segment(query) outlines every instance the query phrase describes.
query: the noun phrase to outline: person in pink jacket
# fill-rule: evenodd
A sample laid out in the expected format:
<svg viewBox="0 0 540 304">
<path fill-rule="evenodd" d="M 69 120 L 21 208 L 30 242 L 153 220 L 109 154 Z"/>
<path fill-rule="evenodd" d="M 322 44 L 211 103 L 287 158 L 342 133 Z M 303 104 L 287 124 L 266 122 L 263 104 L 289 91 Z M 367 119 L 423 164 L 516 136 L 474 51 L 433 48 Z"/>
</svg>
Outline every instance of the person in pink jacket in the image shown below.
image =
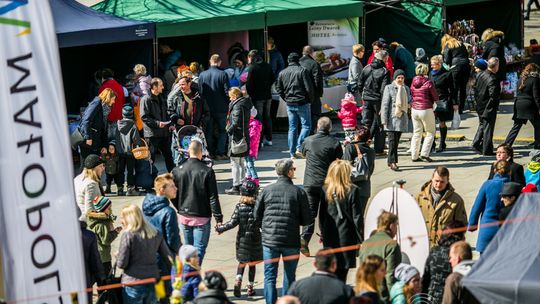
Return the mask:
<svg viewBox="0 0 540 304">
<path fill-rule="evenodd" d="M 246 180 L 253 180 L 259 187 L 259 180 L 255 166 L 254 162 L 258 155 L 258 152 L 261 135 L 262 127 L 262 123 L 255 118 L 257 114 L 257 111 L 254 106 L 251 110 L 249 124 L 249 130 L 250 144 L 249 155 L 245 157 L 246 175 Z"/>
<path fill-rule="evenodd" d="M 429 70 L 427 64 L 419 64 L 416 68 L 416 75 L 413 79 L 410 90 L 412 98 L 412 112 L 411 116 L 413 124 L 413 134 L 411 142 L 411 155 L 413 161 L 418 161 L 433 162 L 429 156 L 435 136 L 436 127 L 435 124 L 435 117 L 433 107 L 438 98 L 438 94 L 434 84 L 427 76 Z M 420 142 L 424 131 L 427 133 L 420 151 Z"/>
<path fill-rule="evenodd" d="M 347 93 L 341 102 L 341 108 L 339 112 L 337 112 L 338 118 L 341 119 L 343 129 L 345 133 L 346 142 L 351 142 L 353 139 L 357 125 L 357 114 L 361 113 L 363 107 L 357 106 L 357 105 L 353 95 L 349 93 Z"/>
</svg>

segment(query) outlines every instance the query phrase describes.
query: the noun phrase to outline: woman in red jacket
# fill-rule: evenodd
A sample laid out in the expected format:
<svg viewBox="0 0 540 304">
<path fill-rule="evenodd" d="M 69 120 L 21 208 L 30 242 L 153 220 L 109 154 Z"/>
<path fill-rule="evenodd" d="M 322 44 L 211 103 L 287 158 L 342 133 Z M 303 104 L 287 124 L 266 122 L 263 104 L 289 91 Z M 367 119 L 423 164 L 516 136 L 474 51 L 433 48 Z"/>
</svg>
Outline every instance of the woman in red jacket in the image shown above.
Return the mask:
<svg viewBox="0 0 540 304">
<path fill-rule="evenodd" d="M 432 81 L 427 76 L 429 70 L 427 64 L 419 64 L 416 68 L 416 75 L 413 79 L 410 90 L 412 98 L 412 108 L 413 136 L 411 142 L 411 155 L 413 161 L 420 161 L 433 162 L 429 155 L 435 136 L 436 129 L 435 124 L 435 117 L 433 109 L 433 105 L 438 99 L 438 94 Z M 420 151 L 420 142 L 424 131 L 427 133 Z"/>
</svg>

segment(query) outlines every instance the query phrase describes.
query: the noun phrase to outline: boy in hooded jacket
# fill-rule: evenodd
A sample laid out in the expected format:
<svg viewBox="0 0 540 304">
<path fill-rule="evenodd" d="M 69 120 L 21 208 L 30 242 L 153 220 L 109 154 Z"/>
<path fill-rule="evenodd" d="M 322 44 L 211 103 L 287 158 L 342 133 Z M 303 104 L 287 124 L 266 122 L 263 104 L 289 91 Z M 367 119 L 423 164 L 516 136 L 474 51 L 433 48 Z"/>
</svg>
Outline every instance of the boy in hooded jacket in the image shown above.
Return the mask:
<svg viewBox="0 0 540 304">
<path fill-rule="evenodd" d="M 118 128 L 119 132 L 117 133 L 116 146 L 117 153 L 119 157 L 118 173 L 122 178 L 122 184 L 126 169 L 127 167 L 127 196 L 136 196 L 140 194 L 136 191 L 135 174 L 135 167 L 136 161 L 132 153 L 132 149 L 136 146 L 141 146 L 142 141 L 134 120 L 134 109 L 128 105 L 123 108 L 122 114 L 123 116 L 122 120 L 118 121 Z"/>
</svg>

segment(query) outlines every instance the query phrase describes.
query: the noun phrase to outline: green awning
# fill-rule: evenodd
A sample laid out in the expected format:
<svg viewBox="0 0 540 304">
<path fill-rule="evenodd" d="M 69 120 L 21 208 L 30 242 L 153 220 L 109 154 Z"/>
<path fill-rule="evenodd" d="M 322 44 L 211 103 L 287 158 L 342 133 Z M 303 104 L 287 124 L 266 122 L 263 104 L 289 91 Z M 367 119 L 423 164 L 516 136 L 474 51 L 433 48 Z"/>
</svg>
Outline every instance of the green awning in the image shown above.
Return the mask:
<svg viewBox="0 0 540 304">
<path fill-rule="evenodd" d="M 135 0 L 107 0 L 92 6 L 96 10 L 131 19 L 156 22 L 157 37 L 168 37 L 200 34 L 258 29 L 265 28 L 265 14 L 267 26 L 304 22 L 314 20 L 346 18 L 344 17 L 362 16 L 363 2 L 355 0 L 332 0 L 330 4 L 329 0 L 286 0 L 169 0 L 165 1 Z"/>
</svg>

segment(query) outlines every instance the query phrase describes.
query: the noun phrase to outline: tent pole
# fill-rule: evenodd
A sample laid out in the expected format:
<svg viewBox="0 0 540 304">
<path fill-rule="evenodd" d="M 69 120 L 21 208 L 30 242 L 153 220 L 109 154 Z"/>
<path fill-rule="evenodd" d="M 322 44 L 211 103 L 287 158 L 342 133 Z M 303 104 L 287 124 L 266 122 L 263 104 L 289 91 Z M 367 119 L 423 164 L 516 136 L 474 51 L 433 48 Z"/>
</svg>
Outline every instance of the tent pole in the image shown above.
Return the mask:
<svg viewBox="0 0 540 304">
<path fill-rule="evenodd" d="M 266 62 L 269 63 L 270 59 L 268 47 L 268 31 L 267 18 L 267 14 L 265 11 L 264 18 L 264 28 L 263 33 L 264 47 L 263 45 L 264 51 L 264 57 Z"/>
<path fill-rule="evenodd" d="M 153 39 L 153 54 L 154 76 L 157 77 L 158 73 L 158 43 L 157 32 L 155 29 L 155 35 Z"/>
<path fill-rule="evenodd" d="M 446 5 L 443 4 L 442 7 L 442 30 L 443 34 L 446 34 L 447 32 L 447 16 Z"/>
<path fill-rule="evenodd" d="M 362 27 L 361 34 L 362 35 L 361 40 L 365 48 L 366 44 L 366 17 L 367 15 L 364 9 L 363 12 L 361 27 Z"/>
</svg>

